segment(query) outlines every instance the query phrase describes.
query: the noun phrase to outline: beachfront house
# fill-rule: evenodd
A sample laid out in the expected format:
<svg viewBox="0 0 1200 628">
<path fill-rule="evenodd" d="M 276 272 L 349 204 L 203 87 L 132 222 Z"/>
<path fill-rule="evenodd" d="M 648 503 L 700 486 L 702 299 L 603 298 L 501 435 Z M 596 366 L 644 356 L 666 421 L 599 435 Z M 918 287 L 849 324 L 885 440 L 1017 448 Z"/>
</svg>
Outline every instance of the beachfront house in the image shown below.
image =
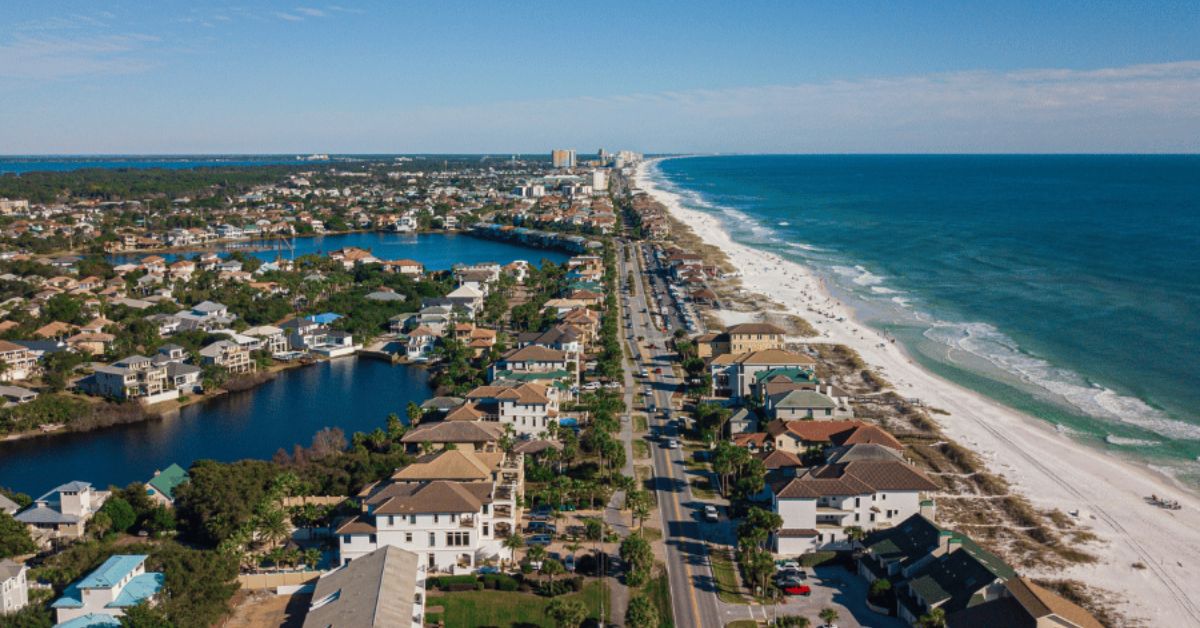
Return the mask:
<svg viewBox="0 0 1200 628">
<path fill-rule="evenodd" d="M 783 519 L 783 524 L 772 540 L 773 550 L 782 556 L 796 556 L 814 551 L 851 549 L 852 542 L 846 532 L 846 528 L 855 527 L 865 530 L 891 526 L 921 511 L 923 494 L 938 488 L 922 471 L 898 459 L 878 460 L 857 460 L 827 464 L 803 470 L 793 477 L 782 477 L 768 487 L 771 494 L 771 509 Z"/>
<path fill-rule="evenodd" d="M 809 356 L 794 353 L 780 349 L 767 349 L 740 354 L 722 354 L 709 361 L 709 367 L 712 380 L 712 396 L 736 399 L 755 396 L 758 386 L 763 381 L 758 375 L 772 370 L 791 369 L 799 371 L 812 371 L 815 366 L 815 360 Z"/>
<path fill-rule="evenodd" d="M 113 555 L 81 580 L 68 586 L 61 597 L 52 604 L 59 624 L 81 618 L 105 615 L 115 618 L 124 616 L 126 609 L 142 603 L 153 604 L 165 582 L 165 574 L 145 571 L 146 555 Z M 94 623 L 81 622 L 75 625 L 105 625 L 102 618 L 96 617 Z"/>
<path fill-rule="evenodd" d="M 819 390 L 797 389 L 766 396 L 766 408 L 772 418 L 783 420 L 826 420 L 851 418 L 853 413 L 846 398 L 835 398 Z"/>
</svg>

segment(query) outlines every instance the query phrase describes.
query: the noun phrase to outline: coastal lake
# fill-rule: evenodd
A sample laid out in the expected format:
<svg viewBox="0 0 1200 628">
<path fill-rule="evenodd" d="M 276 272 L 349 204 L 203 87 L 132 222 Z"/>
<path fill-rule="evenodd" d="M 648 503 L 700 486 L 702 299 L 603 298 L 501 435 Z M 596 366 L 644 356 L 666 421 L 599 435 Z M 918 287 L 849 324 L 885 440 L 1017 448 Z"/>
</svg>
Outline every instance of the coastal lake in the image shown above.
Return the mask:
<svg viewBox="0 0 1200 628">
<path fill-rule="evenodd" d="M 314 433 L 326 427 L 340 427 L 348 436 L 356 431 L 368 432 L 385 425 L 387 415 L 394 412 L 404 418 L 408 401 L 422 402 L 432 395 L 426 370 L 363 358 L 345 358 L 287 370 L 259 387 L 214 398 L 182 409 L 177 416 L 74 434 L 56 434 L 0 443 L 0 485 L 36 496 L 64 482 L 81 479 L 100 487 L 148 480 L 155 471 L 176 462 L 185 468 L 198 458 L 230 461 L 248 458 L 269 459 L 280 447 L 290 452 L 294 444 L 308 446 Z M 369 248 L 380 259 L 415 259 L 431 270 L 445 270 L 457 263 L 495 262 L 505 264 L 520 258 L 541 266 L 542 261 L 564 262 L 570 255 L 558 250 L 534 248 L 458 234 L 425 234 L 355 233 L 295 239 L 295 255 L 323 253 L 343 247 Z M 275 250 L 257 250 L 250 253 L 264 259 L 275 259 Z M 139 260 L 146 254 L 127 257 Z"/>
<path fill-rule="evenodd" d="M 288 240 L 251 240 L 220 244 L 203 250 L 224 254 L 236 249 L 265 261 L 271 261 L 281 256 L 286 259 L 311 254 L 325 254 L 346 247 L 368 249 L 378 258 L 386 261 L 410 259 L 423 263 L 427 270 L 446 270 L 457 264 L 472 264 L 484 262 L 496 262 L 504 264 L 521 259 L 540 265 L 543 259 L 559 263 L 569 258 L 569 254 L 553 249 L 534 248 L 505 241 L 485 239 L 465 234 L 449 233 L 407 234 L 376 232 L 356 232 L 323 236 L 299 237 Z M 159 255 L 171 262 L 177 259 L 194 257 L 199 251 L 178 251 L 171 253 L 142 253 L 113 255 L 108 258 L 112 263 L 135 263 L 150 255 Z"/>
<path fill-rule="evenodd" d="M 88 481 L 99 487 L 149 480 L 155 471 L 176 462 L 185 468 L 198 459 L 229 461 L 249 458 L 270 459 L 280 447 L 290 452 L 294 444 L 310 445 L 313 434 L 326 427 L 340 427 L 348 437 L 355 431 L 369 432 L 386 425 L 386 416 L 394 412 L 406 421 L 405 410 L 408 401 L 421 402 L 431 396 L 426 369 L 365 358 L 348 357 L 282 371 L 275 378 L 255 388 L 221 396 L 183 408 L 174 416 L 80 433 L 47 435 L 0 443 L 0 485 L 36 496 L 55 486 L 73 480 Z"/>
</svg>

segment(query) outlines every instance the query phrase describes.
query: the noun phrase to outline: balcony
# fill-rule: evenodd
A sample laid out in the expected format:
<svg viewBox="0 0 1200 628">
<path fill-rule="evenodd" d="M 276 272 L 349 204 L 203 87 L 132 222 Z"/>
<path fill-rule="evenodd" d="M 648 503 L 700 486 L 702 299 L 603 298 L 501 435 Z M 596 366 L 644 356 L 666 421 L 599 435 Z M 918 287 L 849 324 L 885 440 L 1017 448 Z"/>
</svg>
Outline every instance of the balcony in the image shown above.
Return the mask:
<svg viewBox="0 0 1200 628">
<path fill-rule="evenodd" d="M 464 528 L 474 528 L 476 525 L 476 519 L 473 517 L 460 517 L 459 522 L 459 527 Z"/>
</svg>

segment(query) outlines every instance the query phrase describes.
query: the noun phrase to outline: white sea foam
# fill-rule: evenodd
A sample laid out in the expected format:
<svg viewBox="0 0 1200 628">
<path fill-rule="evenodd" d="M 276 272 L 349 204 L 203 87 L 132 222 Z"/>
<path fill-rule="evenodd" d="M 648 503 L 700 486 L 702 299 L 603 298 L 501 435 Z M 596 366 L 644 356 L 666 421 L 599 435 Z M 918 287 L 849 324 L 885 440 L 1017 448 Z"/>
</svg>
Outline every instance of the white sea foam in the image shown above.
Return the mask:
<svg viewBox="0 0 1200 628">
<path fill-rule="evenodd" d="M 929 327 L 924 335 L 932 340 L 987 361 L 1001 371 L 1034 388 L 1044 390 L 1084 414 L 1106 420 L 1134 425 L 1165 437 L 1175 439 L 1200 440 L 1200 426 L 1173 419 L 1143 401 L 1091 383 L 1075 372 L 1054 365 L 1045 360 L 1023 352 L 1015 341 L 988 323 L 954 323 L 940 320 L 912 307 L 912 301 L 909 296 L 882 285 L 886 278 L 872 273 L 861 265 L 832 265 L 830 270 L 857 286 L 867 288 L 873 293 L 883 295 L 893 294 L 890 300 Z M 774 230 L 763 225 L 746 213 L 732 208 L 712 205 L 697 193 L 676 188 L 662 177 L 656 164 L 651 167 L 649 181 L 658 192 L 665 192 L 667 202 L 678 206 L 719 210 L 728 230 L 742 230 L 746 224 L 755 236 L 764 238 L 776 234 Z M 808 245 L 789 242 L 788 246 L 804 250 L 821 250 Z"/>
<path fill-rule="evenodd" d="M 1159 445 L 1162 441 L 1123 437 L 1107 434 L 1104 440 L 1112 445 L 1145 447 Z"/>
<path fill-rule="evenodd" d="M 988 323 L 954 323 L 932 320 L 925 337 L 986 360 L 1004 372 L 1016 377 L 1021 381 L 1047 391 L 1066 402 L 1083 414 L 1108 420 L 1130 424 L 1169 438 L 1200 440 L 1200 426 L 1173 419 L 1139 399 L 1122 395 L 1110 389 L 1090 383 L 1073 371 L 1052 365 L 1045 360 L 1023 352 L 1015 341 Z"/>
<path fill-rule="evenodd" d="M 778 224 L 778 226 L 788 226 L 791 224 L 787 221 L 780 221 L 776 224 Z"/>
</svg>

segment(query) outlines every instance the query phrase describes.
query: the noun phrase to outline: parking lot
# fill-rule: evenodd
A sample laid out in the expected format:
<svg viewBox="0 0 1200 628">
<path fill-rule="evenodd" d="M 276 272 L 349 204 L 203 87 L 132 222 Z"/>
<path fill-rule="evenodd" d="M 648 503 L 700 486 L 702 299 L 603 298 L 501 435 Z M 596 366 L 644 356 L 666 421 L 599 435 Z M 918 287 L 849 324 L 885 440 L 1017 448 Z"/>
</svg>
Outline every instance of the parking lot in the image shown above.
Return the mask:
<svg viewBox="0 0 1200 628">
<path fill-rule="evenodd" d="M 867 585 L 864 580 L 841 567 L 819 567 L 805 570 L 808 574 L 804 581 L 810 586 L 812 593 L 807 596 L 789 596 L 786 602 L 773 605 L 746 605 L 722 604 L 722 614 L 726 623 L 744 619 L 769 620 L 779 617 L 797 615 L 807 617 L 813 626 L 822 625 L 817 615 L 825 608 L 832 608 L 838 612 L 837 627 L 842 628 L 869 627 L 874 628 L 902 628 L 906 625 L 897 618 L 880 615 L 868 609 L 865 603 Z"/>
</svg>

